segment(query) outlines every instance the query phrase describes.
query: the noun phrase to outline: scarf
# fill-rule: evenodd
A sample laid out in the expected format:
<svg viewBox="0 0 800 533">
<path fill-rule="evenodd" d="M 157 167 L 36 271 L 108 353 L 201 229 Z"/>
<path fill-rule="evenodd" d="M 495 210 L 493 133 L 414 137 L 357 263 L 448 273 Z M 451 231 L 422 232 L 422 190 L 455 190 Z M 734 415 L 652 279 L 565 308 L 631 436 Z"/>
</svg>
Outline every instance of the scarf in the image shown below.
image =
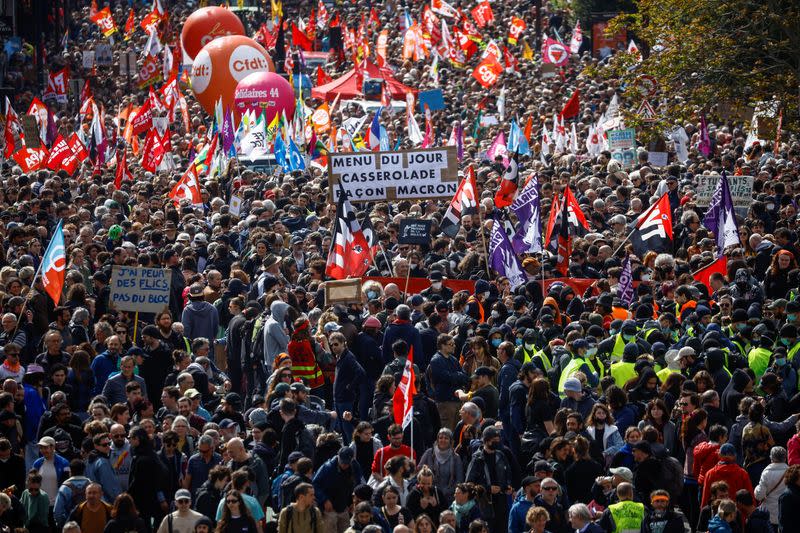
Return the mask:
<svg viewBox="0 0 800 533">
<path fill-rule="evenodd" d="M 453 452 L 452 448 L 448 448 L 445 450 L 440 450 L 439 446 L 434 443 L 433 449 L 435 457 L 438 463 L 442 464 L 447 462 L 451 457 Z"/>
<path fill-rule="evenodd" d="M 473 498 L 467 502 L 463 504 L 459 504 L 454 501 L 451 506 L 451 510 L 454 512 L 456 519 L 456 525 L 461 524 L 463 518 L 467 517 L 470 513 L 476 502 Z"/>
<path fill-rule="evenodd" d="M 21 369 L 21 364 L 18 362 L 15 364 L 13 366 L 7 358 L 3 363 L 3 367 L 13 374 L 19 374 L 19 373 Z"/>
</svg>

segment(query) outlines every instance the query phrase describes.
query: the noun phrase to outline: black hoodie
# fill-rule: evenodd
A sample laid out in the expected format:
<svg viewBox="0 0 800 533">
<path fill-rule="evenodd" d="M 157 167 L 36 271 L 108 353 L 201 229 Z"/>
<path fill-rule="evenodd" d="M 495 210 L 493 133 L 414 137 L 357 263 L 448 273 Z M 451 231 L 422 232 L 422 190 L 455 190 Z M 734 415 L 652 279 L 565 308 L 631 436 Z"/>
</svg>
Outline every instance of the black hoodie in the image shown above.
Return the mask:
<svg viewBox="0 0 800 533">
<path fill-rule="evenodd" d="M 750 376 L 743 369 L 737 369 L 732 376 L 730 382 L 724 390 L 722 395 L 721 402 L 723 410 L 728 417 L 735 419 L 738 415 L 739 402 L 745 395 L 743 391 L 747 385 L 751 380 Z"/>
</svg>

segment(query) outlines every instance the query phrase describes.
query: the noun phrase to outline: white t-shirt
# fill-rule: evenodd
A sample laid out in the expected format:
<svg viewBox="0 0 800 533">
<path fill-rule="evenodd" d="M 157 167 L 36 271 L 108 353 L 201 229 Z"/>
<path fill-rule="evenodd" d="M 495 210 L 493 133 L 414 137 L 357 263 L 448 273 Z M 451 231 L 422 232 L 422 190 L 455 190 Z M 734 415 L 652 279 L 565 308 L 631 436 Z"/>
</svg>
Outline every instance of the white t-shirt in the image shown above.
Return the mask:
<svg viewBox="0 0 800 533">
<path fill-rule="evenodd" d="M 54 461 L 49 461 L 45 459 L 39 469 L 39 472 L 42 477 L 42 481 L 41 490 L 45 492 L 48 495 L 51 507 L 55 504 L 58 488 L 58 480 Z"/>
</svg>

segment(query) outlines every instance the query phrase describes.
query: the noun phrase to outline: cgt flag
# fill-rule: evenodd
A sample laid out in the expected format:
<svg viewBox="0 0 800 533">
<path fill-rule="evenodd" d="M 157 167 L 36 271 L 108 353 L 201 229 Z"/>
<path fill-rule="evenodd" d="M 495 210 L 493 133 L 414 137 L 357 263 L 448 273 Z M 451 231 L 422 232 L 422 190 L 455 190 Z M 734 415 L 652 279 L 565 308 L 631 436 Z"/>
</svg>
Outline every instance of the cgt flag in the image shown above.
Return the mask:
<svg viewBox="0 0 800 533">
<path fill-rule="evenodd" d="M 42 280 L 45 290 L 58 307 L 63 288 L 66 263 L 65 247 L 62 224 L 64 222 L 60 219 L 52 238 L 44 254 L 40 267 L 42 270 L 41 274 Z"/>
<path fill-rule="evenodd" d="M 623 263 L 619 280 L 618 295 L 624 307 L 630 307 L 634 299 L 634 291 L 630 258 L 626 257 Z"/>
<path fill-rule="evenodd" d="M 477 212 L 477 190 L 474 170 L 471 165 L 467 170 L 467 174 L 463 178 L 446 212 L 441 224 L 441 231 L 452 238 L 458 233 L 461 222 L 461 218 L 465 215 L 472 214 Z"/>
<path fill-rule="evenodd" d="M 665 252 L 672 252 L 673 233 L 671 209 L 668 197 L 666 193 L 652 206 L 639 216 L 630 234 L 630 238 L 635 254 L 642 258 L 648 251 Z"/>
</svg>

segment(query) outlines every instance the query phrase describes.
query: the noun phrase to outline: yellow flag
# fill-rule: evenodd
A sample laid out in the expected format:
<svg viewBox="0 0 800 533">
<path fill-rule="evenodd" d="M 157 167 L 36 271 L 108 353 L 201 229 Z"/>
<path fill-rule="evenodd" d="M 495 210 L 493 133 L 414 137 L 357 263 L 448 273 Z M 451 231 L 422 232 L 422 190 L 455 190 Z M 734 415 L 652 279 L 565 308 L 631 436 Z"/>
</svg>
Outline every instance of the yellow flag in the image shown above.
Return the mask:
<svg viewBox="0 0 800 533">
<path fill-rule="evenodd" d="M 528 60 L 532 60 L 534 56 L 533 51 L 529 45 L 528 45 L 527 41 L 523 39 L 523 51 L 522 55 L 523 59 Z"/>
<path fill-rule="evenodd" d="M 271 0 L 271 12 L 273 20 L 278 20 L 283 17 L 282 6 L 282 0 Z"/>
</svg>

